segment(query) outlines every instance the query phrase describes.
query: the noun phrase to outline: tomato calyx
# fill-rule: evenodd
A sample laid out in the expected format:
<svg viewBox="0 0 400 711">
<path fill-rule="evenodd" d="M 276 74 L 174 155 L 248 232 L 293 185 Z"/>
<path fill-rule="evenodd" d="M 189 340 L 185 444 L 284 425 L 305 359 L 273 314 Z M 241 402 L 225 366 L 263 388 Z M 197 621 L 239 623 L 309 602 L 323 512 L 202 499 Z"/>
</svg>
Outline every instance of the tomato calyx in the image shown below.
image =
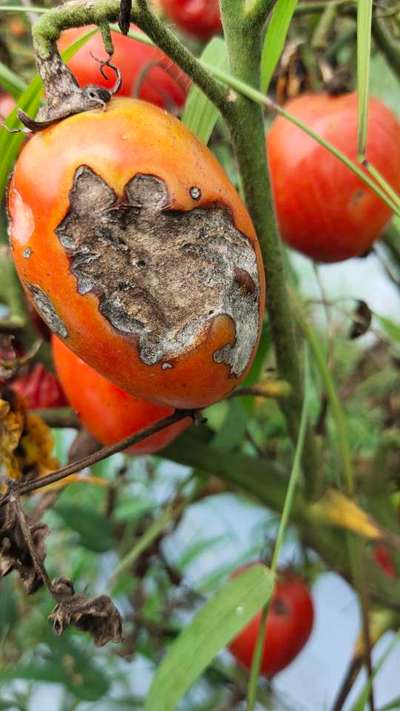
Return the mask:
<svg viewBox="0 0 400 711">
<path fill-rule="evenodd" d="M 47 103 L 39 112 L 37 119 L 32 119 L 23 110 L 19 109 L 17 115 L 22 124 L 31 132 L 38 132 L 72 115 L 97 108 L 104 109 L 114 95 L 119 91 L 122 81 L 120 69 L 110 62 L 111 56 L 105 61 L 92 57 L 99 62 L 101 74 L 105 77 L 104 68 L 106 66 L 112 69 L 116 76 L 114 86 L 109 89 L 92 84 L 80 88 L 75 78 L 69 69 L 62 61 L 57 48 L 55 48 L 51 56 L 45 60 L 38 59 L 39 72 L 43 81 L 45 88 Z"/>
</svg>

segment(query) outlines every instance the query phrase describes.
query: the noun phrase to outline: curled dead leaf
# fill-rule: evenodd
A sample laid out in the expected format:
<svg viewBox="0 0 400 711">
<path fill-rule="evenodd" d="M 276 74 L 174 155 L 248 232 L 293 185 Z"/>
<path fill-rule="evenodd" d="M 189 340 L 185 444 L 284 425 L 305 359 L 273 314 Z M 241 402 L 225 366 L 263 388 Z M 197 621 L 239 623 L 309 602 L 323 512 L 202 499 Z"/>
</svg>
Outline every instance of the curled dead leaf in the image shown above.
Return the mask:
<svg viewBox="0 0 400 711">
<path fill-rule="evenodd" d="M 57 578 L 52 585 L 52 593 L 58 603 L 48 618 L 53 621 L 53 627 L 56 634 L 61 635 L 68 626 L 72 625 L 81 630 L 89 633 L 97 646 L 103 646 L 109 642 L 120 642 L 122 637 L 122 622 L 120 614 L 110 598 L 105 595 L 94 597 L 87 597 L 81 593 L 75 593 L 72 582 L 66 578 Z"/>
<path fill-rule="evenodd" d="M 32 594 L 43 585 L 42 576 L 35 566 L 19 522 L 15 503 L 11 500 L 0 509 L 0 577 L 4 577 L 14 570 L 19 574 L 27 594 Z M 32 541 L 38 561 L 42 564 L 46 556 L 45 539 L 49 531 L 47 526 L 40 522 L 33 523 L 26 516 L 26 523 L 29 528 Z"/>
</svg>

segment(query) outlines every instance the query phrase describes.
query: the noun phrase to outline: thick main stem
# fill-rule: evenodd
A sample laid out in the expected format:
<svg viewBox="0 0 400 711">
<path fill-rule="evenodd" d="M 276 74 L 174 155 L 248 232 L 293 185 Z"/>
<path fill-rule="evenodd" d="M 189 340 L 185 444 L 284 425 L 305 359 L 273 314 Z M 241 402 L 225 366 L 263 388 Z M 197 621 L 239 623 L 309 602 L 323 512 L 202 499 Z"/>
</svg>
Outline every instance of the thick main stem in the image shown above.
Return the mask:
<svg viewBox="0 0 400 711">
<path fill-rule="evenodd" d="M 240 170 L 245 199 L 259 239 L 264 261 L 267 286 L 267 305 L 279 373 L 291 386 L 291 394 L 281 405 L 287 420 L 290 434 L 293 442 L 297 441 L 302 403 L 302 375 L 299 357 L 299 345 L 296 338 L 294 320 L 291 312 L 281 243 L 275 218 L 270 178 L 266 158 L 265 135 L 262 110 L 256 103 L 242 96 L 237 97 L 227 118 L 231 132 L 233 144 Z M 232 75 L 258 89 L 262 42 L 262 23 L 238 22 L 238 9 L 236 0 L 222 0 L 225 38 L 227 42 Z M 318 495 L 317 477 L 318 465 L 316 448 L 309 430 L 306 436 L 303 460 L 303 465 L 309 497 Z"/>
</svg>

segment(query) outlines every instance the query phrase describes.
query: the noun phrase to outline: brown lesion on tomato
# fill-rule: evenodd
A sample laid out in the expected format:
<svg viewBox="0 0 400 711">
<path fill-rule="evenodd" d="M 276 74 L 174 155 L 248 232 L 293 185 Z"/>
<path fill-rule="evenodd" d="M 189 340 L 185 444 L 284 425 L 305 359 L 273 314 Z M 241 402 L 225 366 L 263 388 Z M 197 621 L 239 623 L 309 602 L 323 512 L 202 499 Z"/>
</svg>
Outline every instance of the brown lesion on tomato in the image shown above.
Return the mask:
<svg viewBox="0 0 400 711">
<path fill-rule="evenodd" d="M 250 240 L 235 227 L 230 211 L 222 205 L 214 204 L 184 212 L 171 209 L 168 190 L 164 182 L 156 176 L 137 174 L 126 184 L 123 195 L 119 197 L 107 183 L 87 166 L 81 166 L 75 174 L 69 198 L 69 210 L 55 231 L 70 261 L 70 269 L 76 279 L 78 293 L 84 295 L 90 293 L 97 295 L 101 315 L 121 334 L 137 343 L 141 360 L 149 366 L 165 363 L 194 348 L 207 333 L 214 320 L 220 316 L 228 317 L 233 323 L 234 338 L 214 354 L 215 362 L 228 364 L 232 376 L 238 376 L 246 369 L 257 340 L 259 321 L 259 283 L 256 256 Z"/>
<path fill-rule="evenodd" d="M 68 337 L 68 332 L 66 327 L 56 310 L 48 295 L 39 287 L 37 285 L 29 284 L 28 287 L 31 298 L 37 311 L 52 332 L 64 339 Z"/>
</svg>

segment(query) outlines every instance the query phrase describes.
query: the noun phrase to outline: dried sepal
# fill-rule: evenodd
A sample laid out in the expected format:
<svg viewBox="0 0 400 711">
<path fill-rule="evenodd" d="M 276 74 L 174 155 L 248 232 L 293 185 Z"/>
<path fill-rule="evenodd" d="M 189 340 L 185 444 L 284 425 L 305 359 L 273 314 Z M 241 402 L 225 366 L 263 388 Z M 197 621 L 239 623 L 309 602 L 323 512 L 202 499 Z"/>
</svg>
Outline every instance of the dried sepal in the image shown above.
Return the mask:
<svg viewBox="0 0 400 711">
<path fill-rule="evenodd" d="M 43 579 L 33 560 L 19 521 L 15 503 L 12 499 L 0 509 L 0 577 L 4 577 L 14 570 L 19 574 L 27 594 L 34 594 L 43 584 Z M 42 565 L 46 556 L 45 539 L 49 532 L 47 525 L 43 523 L 30 521 L 29 517 L 25 517 L 26 523 L 29 528 L 31 540 L 35 550 L 37 561 Z"/>
<path fill-rule="evenodd" d="M 53 629 L 57 635 L 61 635 L 70 624 L 78 629 L 89 633 L 97 646 L 103 646 L 109 642 L 120 642 L 122 637 L 122 622 L 120 614 L 110 598 L 105 595 L 94 597 L 87 597 L 81 593 L 75 593 L 72 582 L 66 578 L 57 578 L 52 585 L 52 593 L 58 603 L 48 618 L 53 621 Z"/>
</svg>

